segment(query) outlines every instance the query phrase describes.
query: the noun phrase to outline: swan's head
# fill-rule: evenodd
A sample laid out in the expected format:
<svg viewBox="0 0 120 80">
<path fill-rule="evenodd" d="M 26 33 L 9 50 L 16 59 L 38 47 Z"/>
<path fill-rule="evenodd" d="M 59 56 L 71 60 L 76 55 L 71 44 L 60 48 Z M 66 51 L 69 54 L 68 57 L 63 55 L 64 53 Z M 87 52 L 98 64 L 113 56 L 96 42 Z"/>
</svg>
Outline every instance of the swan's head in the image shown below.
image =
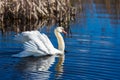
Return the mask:
<svg viewBox="0 0 120 80">
<path fill-rule="evenodd" d="M 68 34 L 67 33 L 64 29 L 63 27 L 57 27 L 56 30 L 57 32 L 62 33 Z"/>
</svg>

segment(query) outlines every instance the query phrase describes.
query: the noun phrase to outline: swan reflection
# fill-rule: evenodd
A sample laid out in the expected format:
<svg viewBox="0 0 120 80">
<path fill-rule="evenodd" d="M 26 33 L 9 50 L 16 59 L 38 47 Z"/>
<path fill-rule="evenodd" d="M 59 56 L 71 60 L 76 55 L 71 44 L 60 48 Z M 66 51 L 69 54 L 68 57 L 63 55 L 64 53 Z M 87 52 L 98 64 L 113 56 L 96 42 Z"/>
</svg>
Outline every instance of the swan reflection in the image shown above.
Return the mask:
<svg viewBox="0 0 120 80">
<path fill-rule="evenodd" d="M 49 69 L 51 68 L 49 67 L 53 67 L 52 66 L 55 62 L 55 58 L 58 58 L 58 61 L 56 67 L 57 74 L 56 72 L 57 78 L 60 77 L 60 74 L 58 74 L 63 72 L 64 55 L 56 55 L 58 56 L 55 55 L 53 56 L 39 57 L 35 58 L 35 57 L 22 58 L 18 64 L 16 65 L 17 71 L 22 72 L 22 76 L 24 76 L 25 80 L 27 78 L 29 80 L 30 79 L 34 80 L 39 79 L 45 80 L 50 78 L 50 74 L 52 74 Z M 30 76 L 25 76 L 28 75 Z"/>
<path fill-rule="evenodd" d="M 60 79 L 61 78 L 64 71 L 64 67 L 63 64 L 64 66 L 65 55 L 63 54 L 64 55 L 59 55 L 58 60 L 58 62 L 56 66 L 56 71 L 57 71 L 56 75 L 56 79 Z"/>
</svg>

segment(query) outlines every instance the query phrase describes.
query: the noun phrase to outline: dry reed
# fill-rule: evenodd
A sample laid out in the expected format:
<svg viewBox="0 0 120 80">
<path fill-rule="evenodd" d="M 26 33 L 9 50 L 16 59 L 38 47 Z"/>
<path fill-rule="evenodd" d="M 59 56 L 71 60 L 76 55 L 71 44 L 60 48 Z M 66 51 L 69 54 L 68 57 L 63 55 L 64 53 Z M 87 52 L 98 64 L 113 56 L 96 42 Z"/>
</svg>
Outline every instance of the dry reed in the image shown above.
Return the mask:
<svg viewBox="0 0 120 80">
<path fill-rule="evenodd" d="M 70 0 L 0 0 L 0 28 L 3 33 L 7 31 L 14 31 L 19 32 L 28 30 L 37 29 L 36 26 L 38 27 L 39 25 L 39 27 L 44 25 L 45 24 L 49 26 L 53 24 L 58 23 L 58 25 L 68 25 L 68 24 L 70 20 L 74 20 L 74 17 L 70 17 L 74 15 L 75 15 L 75 8 L 71 6 L 71 4 Z"/>
</svg>

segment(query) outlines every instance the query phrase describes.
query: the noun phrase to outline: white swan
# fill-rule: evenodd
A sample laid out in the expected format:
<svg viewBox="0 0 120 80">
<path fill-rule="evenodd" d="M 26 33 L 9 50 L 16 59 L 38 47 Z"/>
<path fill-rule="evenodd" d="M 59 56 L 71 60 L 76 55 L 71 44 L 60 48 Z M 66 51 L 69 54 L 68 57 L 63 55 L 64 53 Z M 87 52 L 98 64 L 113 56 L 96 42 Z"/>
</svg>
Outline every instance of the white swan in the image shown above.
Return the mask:
<svg viewBox="0 0 120 80">
<path fill-rule="evenodd" d="M 41 33 L 38 31 L 29 31 L 23 32 L 20 34 L 16 35 L 15 40 L 22 42 L 24 46 L 24 51 L 21 52 L 12 56 L 16 57 L 21 57 L 36 56 L 42 56 L 49 55 L 58 54 L 56 53 L 60 54 L 64 53 L 65 45 L 64 40 L 61 34 L 60 34 L 61 32 L 65 33 L 67 32 L 65 32 L 63 27 L 57 27 L 54 31 L 56 37 L 58 41 L 58 49 L 54 48 L 54 47 L 51 42 L 45 34 Z"/>
</svg>

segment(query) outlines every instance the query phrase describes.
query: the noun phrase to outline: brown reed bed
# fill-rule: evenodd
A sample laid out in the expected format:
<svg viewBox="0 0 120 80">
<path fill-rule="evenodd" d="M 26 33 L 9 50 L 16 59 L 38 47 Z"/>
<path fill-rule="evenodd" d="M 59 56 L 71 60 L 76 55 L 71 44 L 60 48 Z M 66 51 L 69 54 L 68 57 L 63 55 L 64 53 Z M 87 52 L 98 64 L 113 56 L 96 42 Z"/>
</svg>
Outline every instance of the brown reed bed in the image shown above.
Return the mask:
<svg viewBox="0 0 120 80">
<path fill-rule="evenodd" d="M 2 33 L 8 32 L 11 31 L 20 32 L 30 30 L 37 29 L 39 27 L 43 27 L 41 26 L 45 25 L 49 26 L 52 25 L 56 23 L 61 26 L 62 24 L 62 26 L 66 26 L 68 25 L 70 21 L 75 19 L 75 9 L 71 4 L 70 0 L 0 0 L 0 28 Z M 71 17 L 72 16 L 74 17 Z"/>
</svg>

